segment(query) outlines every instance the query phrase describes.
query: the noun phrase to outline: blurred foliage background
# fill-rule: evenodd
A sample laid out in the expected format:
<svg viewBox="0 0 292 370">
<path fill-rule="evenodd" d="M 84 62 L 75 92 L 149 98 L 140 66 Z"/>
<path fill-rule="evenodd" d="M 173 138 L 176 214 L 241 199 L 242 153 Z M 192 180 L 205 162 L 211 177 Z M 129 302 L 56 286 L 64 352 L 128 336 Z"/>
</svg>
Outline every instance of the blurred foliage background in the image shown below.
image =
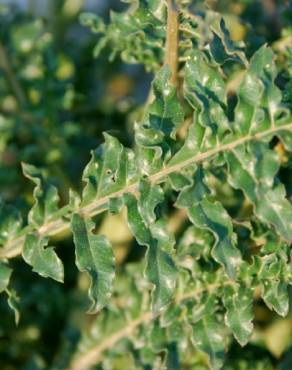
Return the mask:
<svg viewBox="0 0 292 370">
<path fill-rule="evenodd" d="M 90 156 L 90 150 L 96 147 L 103 141 L 102 132 L 110 132 L 126 145 L 132 146 L 132 126 L 141 114 L 143 104 L 147 98 L 152 75 L 140 65 L 128 65 L 122 62 L 118 55 L 109 63 L 110 45 L 106 46 L 97 59 L 92 58 L 97 37 L 79 23 L 79 16 L 82 11 L 93 11 L 108 22 L 111 9 L 118 12 L 126 8 L 127 4 L 114 0 L 30 0 L 24 1 L 0 0 L 0 191 L 2 200 L 16 206 L 25 216 L 32 203 L 32 184 L 22 176 L 21 162 L 31 163 L 46 170 L 47 175 L 60 191 L 62 204 L 67 203 L 69 187 L 80 192 L 82 171 Z M 51 280 L 38 277 L 22 260 L 14 259 L 12 263 L 18 273 L 13 274 L 12 280 L 21 313 L 19 325 L 15 325 L 12 313 L 4 297 L 0 295 L 0 370 L 23 369 L 27 370 L 52 368 L 63 348 L 77 342 L 81 331 L 89 327 L 93 317 L 86 314 L 86 290 L 88 282 L 82 274 L 78 273 L 74 263 L 74 252 L 71 239 L 64 236 L 53 243 L 62 246 L 56 250 L 65 263 L 65 284 L 61 285 Z M 284 92 L 285 101 L 292 104 L 292 88 L 290 80 L 292 73 L 292 2 L 281 0 L 208 0 L 208 5 L 223 15 L 234 40 L 246 42 L 249 56 L 262 44 L 269 43 L 278 54 L 277 61 L 280 72 L 277 82 Z M 256 330 L 251 343 L 242 350 L 235 342 L 225 369 L 276 369 L 285 370 L 292 369 L 292 316 L 282 320 L 269 311 L 259 299 L 255 304 Z M 99 231 L 107 235 L 114 245 L 117 261 L 121 266 L 126 261 L 139 261 L 141 248 L 136 248 L 122 216 L 107 216 L 99 221 Z M 292 179 L 284 167 L 282 175 L 290 196 L 292 193 Z M 237 70 L 229 83 L 236 83 Z M 180 216 L 176 213 L 173 222 L 175 224 Z M 285 168 L 291 168 L 291 163 L 286 163 Z"/>
</svg>

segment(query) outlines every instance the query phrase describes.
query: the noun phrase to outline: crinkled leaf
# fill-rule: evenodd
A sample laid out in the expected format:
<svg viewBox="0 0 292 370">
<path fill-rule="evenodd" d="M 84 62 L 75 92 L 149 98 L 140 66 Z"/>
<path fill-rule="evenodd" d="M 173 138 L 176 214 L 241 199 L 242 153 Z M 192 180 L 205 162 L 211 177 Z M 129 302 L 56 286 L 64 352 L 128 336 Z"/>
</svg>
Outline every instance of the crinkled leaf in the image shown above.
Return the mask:
<svg viewBox="0 0 292 370">
<path fill-rule="evenodd" d="M 41 170 L 32 165 L 22 163 L 22 166 L 24 175 L 31 180 L 36 184 L 36 186 L 33 193 L 34 195 L 35 202 L 29 214 L 29 222 L 36 227 L 40 226 L 54 217 L 54 213 L 58 210 L 58 205 L 59 199 L 57 189 L 53 186 L 46 183 L 43 173 Z"/>
<path fill-rule="evenodd" d="M 210 316 L 205 316 L 199 321 L 192 325 L 192 339 L 194 344 L 197 349 L 207 354 L 209 358 L 211 368 L 215 370 L 219 369 L 222 367 L 224 359 L 224 352 L 225 348 L 224 339 L 224 333 L 223 326 L 215 319 L 214 315 L 208 315 Z"/>
<path fill-rule="evenodd" d="M 207 229 L 212 232 L 216 239 L 212 254 L 217 262 L 221 264 L 225 267 L 226 271 L 231 278 L 235 278 L 237 269 L 241 261 L 241 256 L 239 251 L 235 245 L 233 235 L 233 228 L 231 220 L 224 208 L 219 202 L 212 202 L 206 199 L 205 199 L 196 205 L 188 208 L 188 214 L 190 219 L 197 227 L 201 227 Z"/>
<path fill-rule="evenodd" d="M 8 238 L 12 238 L 15 237 L 21 228 L 22 224 L 22 219 L 20 214 L 17 209 L 9 205 L 4 204 L 1 200 L 0 203 L 0 245 L 4 244 L 7 240 Z"/>
<path fill-rule="evenodd" d="M 173 248 L 175 241 L 173 236 L 169 233 L 163 220 L 159 220 L 148 227 L 146 226 L 138 209 L 137 201 L 133 195 L 127 194 L 125 198 L 128 210 L 128 223 L 131 230 L 139 244 L 143 245 L 148 247 L 147 254 L 146 268 L 145 273 L 150 282 L 156 286 L 153 293 L 153 308 L 155 312 L 159 310 L 169 303 L 173 295 L 176 281 L 176 268 L 172 258 Z"/>
<path fill-rule="evenodd" d="M 160 170 L 164 163 L 171 155 L 170 145 L 176 135 L 176 131 L 183 122 L 184 118 L 184 112 L 178 98 L 176 88 L 169 82 L 170 74 L 169 66 L 164 66 L 157 74 L 152 84 L 154 97 L 153 101 L 149 106 L 147 110 L 143 121 L 135 126 L 135 139 L 139 149 L 138 161 L 139 167 L 142 173 L 148 175 Z"/>
<path fill-rule="evenodd" d="M 163 201 L 164 197 L 163 191 L 160 186 L 152 186 L 146 179 L 142 179 L 139 186 L 140 196 L 138 204 L 139 212 L 141 215 L 145 224 L 149 226 L 156 220 L 155 209 L 157 205 Z"/>
<path fill-rule="evenodd" d="M 210 42 L 210 51 L 213 57 L 217 63 L 222 64 L 228 60 L 232 60 L 240 62 L 244 65 L 248 64 L 245 54 L 242 48 L 234 43 L 230 38 L 230 34 L 223 19 L 216 12 L 209 11 L 208 16 L 213 19 L 210 27 L 213 33 L 213 38 Z"/>
<path fill-rule="evenodd" d="M 167 229 L 163 221 L 159 219 L 151 228 L 153 239 L 148 249 L 147 254 L 146 270 L 145 271 L 147 278 L 155 285 L 155 289 L 153 293 L 153 310 L 158 311 L 168 304 L 173 296 L 176 283 L 177 271 L 172 256 L 173 252 L 172 250 L 175 243 L 174 237 L 171 234 Z"/>
<path fill-rule="evenodd" d="M 109 195 L 114 194 L 134 180 L 136 175 L 136 170 L 134 156 L 133 152 L 124 148 L 120 142 L 115 138 L 105 133 L 105 143 L 96 150 L 92 152 L 92 157 L 85 169 L 83 175 L 83 181 L 87 182 L 83 192 L 83 199 L 82 204 L 86 205 L 94 200 L 96 201 L 101 198 Z"/>
<path fill-rule="evenodd" d="M 28 264 L 32 266 L 33 270 L 39 274 L 44 277 L 49 277 L 63 283 L 64 277 L 64 271 L 62 262 L 57 255 L 52 247 L 45 248 L 48 244 L 48 238 L 43 238 L 36 233 L 30 233 L 26 236 L 23 248 L 22 255 L 24 259 Z"/>
<path fill-rule="evenodd" d="M 12 269 L 5 263 L 1 261 L 0 262 L 0 293 L 2 293 L 7 287 L 9 283 L 10 277 L 12 273 Z"/>
<path fill-rule="evenodd" d="M 192 314 L 192 323 L 196 323 L 200 321 L 205 317 L 208 317 L 215 314 L 217 307 L 217 298 L 215 294 L 211 292 L 209 293 L 202 293 L 194 303 L 193 301 Z"/>
<path fill-rule="evenodd" d="M 91 283 L 89 290 L 89 297 L 92 302 L 88 312 L 93 313 L 98 311 L 107 304 L 112 292 L 113 287 L 112 287 L 115 274 L 115 262 L 112 247 L 106 238 L 102 235 L 95 235 L 93 232 L 94 224 L 90 219 L 85 220 L 83 217 L 76 213 L 72 217 L 71 226 L 74 240 L 76 257 L 76 264 L 79 270 L 87 272 L 90 275 Z"/>
<path fill-rule="evenodd" d="M 194 260 L 199 258 L 203 256 L 209 256 L 211 249 L 214 244 L 214 238 L 211 233 L 207 230 L 202 229 L 193 225 L 186 229 L 186 230 L 182 236 L 178 244 L 177 248 L 177 252 L 179 259 L 184 260 L 184 257 L 191 256 Z"/>
<path fill-rule="evenodd" d="M 269 280 L 265 280 L 262 284 L 262 297 L 267 306 L 271 309 L 276 311 L 279 315 L 284 317 L 288 314 L 289 306 L 289 298 L 287 286 L 285 282 Z"/>
<path fill-rule="evenodd" d="M 20 318 L 20 305 L 19 307 L 20 300 L 15 290 L 11 289 L 7 289 L 8 299 L 8 305 L 14 313 L 15 324 L 18 325 Z"/>
<path fill-rule="evenodd" d="M 176 201 L 176 206 L 182 208 L 187 208 L 196 205 L 206 197 L 210 192 L 210 191 L 204 180 L 204 170 L 200 166 L 195 173 L 195 175 L 191 177 L 191 185 L 183 188 L 178 197 Z"/>
<path fill-rule="evenodd" d="M 80 22 L 82 25 L 90 28 L 91 32 L 95 33 L 99 33 L 104 31 L 105 29 L 105 25 L 102 19 L 98 16 L 92 13 L 89 13 L 85 12 L 80 15 Z"/>
<path fill-rule="evenodd" d="M 157 70 L 161 64 L 163 57 L 163 47 L 165 36 L 164 24 L 162 21 L 164 17 L 164 6 L 163 2 L 139 0 L 125 12 L 111 12 L 110 17 L 110 22 L 107 26 L 98 18 L 91 14 L 85 13 L 81 19 L 84 25 L 88 26 L 94 32 L 101 33 L 95 49 L 95 56 L 98 56 L 105 46 L 109 45 L 112 51 L 110 57 L 112 61 L 118 53 L 121 56 L 122 60 L 128 63 L 143 63 L 147 70 Z"/>
<path fill-rule="evenodd" d="M 225 112 L 226 108 L 227 95 L 224 81 L 217 69 L 209 65 L 204 54 L 199 51 L 195 51 L 190 59 L 186 64 L 185 71 L 184 89 L 186 98 L 192 107 L 198 111 L 198 123 L 207 128 L 204 139 L 206 148 L 216 144 L 216 139 L 220 140 L 223 134 L 230 129 L 228 120 Z"/>
<path fill-rule="evenodd" d="M 235 337 L 239 343 L 243 346 L 248 342 L 252 333 L 253 327 L 252 321 L 253 319 L 253 292 L 248 288 L 244 287 L 236 288 L 230 286 L 226 286 L 224 293 L 224 305 L 227 310 L 225 316 L 225 322 L 230 329 Z"/>
<path fill-rule="evenodd" d="M 137 201 L 134 195 L 130 194 L 125 194 L 124 196 L 125 202 L 127 206 L 127 216 L 129 228 L 139 244 L 141 245 L 148 246 L 152 241 L 152 236 L 149 228 L 145 224 L 141 215 L 139 211 Z"/>
<path fill-rule="evenodd" d="M 168 165 L 175 165 L 183 162 L 186 161 L 193 156 L 201 152 L 201 147 L 204 141 L 204 137 L 205 131 L 203 127 L 196 123 L 192 123 L 189 128 L 188 131 L 186 139 L 182 147 L 169 161 Z M 194 122 L 196 118 L 196 116 L 195 115 L 194 118 Z"/>
<path fill-rule="evenodd" d="M 231 185 L 244 191 L 246 195 L 255 206 L 255 212 L 262 221 L 275 226 L 276 230 L 282 237 L 288 241 L 292 241 L 292 225 L 290 221 L 292 217 L 292 205 L 286 198 L 285 190 L 283 186 L 274 184 L 274 179 L 279 167 L 278 159 L 275 153 L 262 143 L 251 144 L 246 148 L 240 147 L 225 155 L 228 162 L 229 172 L 229 180 Z"/>
<path fill-rule="evenodd" d="M 273 189 L 264 191 L 260 194 L 262 195 L 261 202 L 258 203 L 256 211 L 259 217 L 264 221 L 274 226 L 277 231 L 283 238 L 289 242 L 292 242 L 292 225 L 291 221 L 292 217 L 292 204 L 287 200 L 284 186 L 279 185 Z"/>
<path fill-rule="evenodd" d="M 276 75 L 276 70 L 274 62 L 274 56 L 272 50 L 264 45 L 253 55 L 248 69 L 237 93 L 238 97 L 238 102 L 235 109 L 234 128 L 238 134 L 243 135 L 250 133 L 258 132 L 274 124 L 276 120 L 278 112 L 281 111 L 280 103 L 281 99 L 281 95 L 279 90 L 274 83 Z"/>
<path fill-rule="evenodd" d="M 166 137 L 171 136 L 169 137 L 175 138 L 175 132 L 179 126 L 179 125 L 183 123 L 184 113 L 179 102 L 176 89 L 170 82 L 170 77 L 171 73 L 168 66 L 164 66 L 157 74 L 155 79 L 153 83 L 153 91 L 155 98 L 153 102 L 150 106 L 148 111 L 149 127 L 153 128 L 162 132 Z M 146 122 L 143 124 L 147 124 L 147 120 Z"/>
</svg>

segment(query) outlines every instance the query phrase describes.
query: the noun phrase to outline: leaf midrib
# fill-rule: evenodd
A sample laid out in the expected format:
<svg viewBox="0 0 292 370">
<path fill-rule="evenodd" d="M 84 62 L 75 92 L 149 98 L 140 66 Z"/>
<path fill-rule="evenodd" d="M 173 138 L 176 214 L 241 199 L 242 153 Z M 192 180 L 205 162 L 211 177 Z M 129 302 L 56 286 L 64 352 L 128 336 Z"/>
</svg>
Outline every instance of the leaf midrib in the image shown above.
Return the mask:
<svg viewBox="0 0 292 370">
<path fill-rule="evenodd" d="M 275 126 L 259 133 L 247 135 L 234 141 L 216 146 L 216 147 L 201 153 L 199 153 L 182 162 L 165 168 L 149 176 L 148 180 L 152 183 L 158 183 L 172 173 L 181 171 L 184 168 L 189 166 L 206 160 L 218 153 L 231 150 L 247 142 L 254 140 L 258 140 L 281 131 L 292 131 L 292 122 L 290 122 L 279 126 Z M 94 216 L 105 211 L 104 207 L 110 198 L 116 198 L 128 193 L 138 194 L 139 180 L 118 191 L 98 199 L 85 206 L 79 208 L 73 211 L 82 215 L 86 218 Z M 9 240 L 0 250 L 0 259 L 11 258 L 21 254 L 23 242 L 24 242 L 25 236 L 31 230 L 31 226 L 27 225 L 22 231 L 19 237 Z M 37 232 L 43 236 L 52 236 L 68 230 L 70 227 L 70 222 L 59 219 L 42 225 Z"/>
</svg>

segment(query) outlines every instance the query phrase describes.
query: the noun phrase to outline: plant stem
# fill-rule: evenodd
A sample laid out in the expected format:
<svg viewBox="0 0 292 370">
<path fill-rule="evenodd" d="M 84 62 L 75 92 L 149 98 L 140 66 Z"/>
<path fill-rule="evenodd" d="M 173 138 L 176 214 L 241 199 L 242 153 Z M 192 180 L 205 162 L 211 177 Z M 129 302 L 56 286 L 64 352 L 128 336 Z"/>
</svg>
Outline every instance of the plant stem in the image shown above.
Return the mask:
<svg viewBox="0 0 292 370">
<path fill-rule="evenodd" d="M 228 143 L 220 144 L 213 148 L 201 153 L 196 154 L 184 161 L 170 166 L 166 166 L 161 170 L 149 176 L 148 180 L 153 184 L 162 182 L 172 173 L 179 172 L 191 165 L 203 162 L 210 159 L 221 152 L 230 151 L 250 141 L 258 141 L 265 137 L 275 135 L 281 131 L 288 131 L 292 132 L 292 121 L 279 126 L 274 126 L 260 133 L 247 135 Z M 107 204 L 110 198 L 120 197 L 127 193 L 138 194 L 139 182 L 136 182 L 128 185 L 116 192 L 102 197 L 85 206 L 83 206 L 76 210 L 86 218 L 90 218 L 107 210 Z M 65 215 L 69 220 L 70 212 L 69 206 L 66 212 L 59 210 L 62 214 L 58 217 L 56 215 L 55 220 L 42 225 L 37 232 L 42 236 L 53 236 L 68 230 L 70 227 L 70 222 L 63 219 Z M 7 241 L 6 245 L 0 248 L 0 259 L 6 259 L 14 257 L 21 254 L 23 244 L 25 239 L 25 235 L 30 232 L 32 227 L 29 225 L 23 229 L 18 237 Z"/>
<path fill-rule="evenodd" d="M 179 22 L 178 11 L 174 0 L 167 0 L 167 9 L 168 13 L 167 22 L 167 31 L 166 44 L 165 57 L 164 64 L 169 66 L 171 73 L 171 77 L 170 82 L 175 86 L 177 86 L 178 62 L 179 38 Z"/>
<path fill-rule="evenodd" d="M 75 358 L 67 370 L 86 370 L 93 366 L 98 364 L 102 361 L 103 357 L 103 353 L 113 347 L 116 343 L 122 339 L 131 335 L 135 330 L 135 329 L 141 325 L 146 325 L 151 321 L 159 316 L 161 312 L 154 314 L 150 311 L 147 311 L 139 317 L 131 322 L 108 337 L 86 352 Z M 177 304 L 181 303 L 186 300 L 193 299 L 197 297 L 202 293 L 207 292 L 212 292 L 218 288 L 227 285 L 233 285 L 237 283 L 230 281 L 223 283 L 216 283 L 212 284 L 205 288 L 199 288 L 184 294 L 179 298 Z"/>
<path fill-rule="evenodd" d="M 168 65 L 171 72 L 171 76 L 170 81 L 173 85 L 177 87 L 178 83 L 177 77 L 178 71 L 178 65 L 179 35 L 179 29 L 178 12 L 175 4 L 175 0 L 167 0 L 167 14 L 168 12 L 167 21 L 166 44 L 165 48 L 165 52 L 164 65 Z M 152 86 L 151 86 L 143 111 L 142 117 L 144 117 L 146 113 L 149 106 L 153 100 L 154 96 Z"/>
</svg>

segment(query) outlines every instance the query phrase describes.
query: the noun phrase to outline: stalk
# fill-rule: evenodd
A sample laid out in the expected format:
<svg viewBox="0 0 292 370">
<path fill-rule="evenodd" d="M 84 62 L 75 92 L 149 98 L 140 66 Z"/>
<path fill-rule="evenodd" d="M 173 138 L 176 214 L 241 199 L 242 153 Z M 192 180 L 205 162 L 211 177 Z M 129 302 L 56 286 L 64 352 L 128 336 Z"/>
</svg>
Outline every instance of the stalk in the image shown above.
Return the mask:
<svg viewBox="0 0 292 370">
<path fill-rule="evenodd" d="M 135 329 L 142 325 L 146 325 L 158 317 L 162 312 L 154 314 L 150 311 L 146 311 L 140 316 L 134 320 L 128 323 L 122 328 L 111 335 L 87 351 L 81 354 L 72 361 L 67 370 L 87 370 L 93 366 L 99 364 L 103 360 L 103 356 L 104 352 L 110 349 L 117 343 L 124 338 L 128 337 L 134 333 Z M 203 293 L 208 291 L 210 293 L 218 289 L 223 286 L 231 285 L 235 285 L 236 283 L 232 281 L 227 281 L 223 283 L 215 283 L 210 285 L 206 288 L 199 288 L 184 294 L 177 300 L 177 304 L 181 304 L 185 301 L 192 299 L 197 298 Z"/>
<path fill-rule="evenodd" d="M 216 147 L 201 153 L 196 154 L 182 162 L 171 166 L 166 166 L 161 170 L 149 176 L 148 180 L 153 184 L 163 182 L 170 174 L 181 171 L 186 167 L 206 161 L 211 160 L 213 157 L 222 152 L 230 151 L 241 145 L 251 141 L 259 141 L 264 138 L 275 135 L 279 132 L 284 131 L 292 132 L 292 122 L 288 122 L 280 126 L 274 126 L 258 134 L 248 135 L 227 143 L 217 145 Z M 139 182 L 135 182 L 114 193 L 108 195 L 98 199 L 87 205 L 79 208 L 76 211 L 84 216 L 89 218 L 101 213 L 107 209 L 107 204 L 110 198 L 120 197 L 127 193 L 138 194 Z M 50 237 L 68 231 L 70 228 L 70 223 L 64 219 L 65 215 L 68 220 L 70 209 L 68 206 L 68 212 L 64 212 L 64 210 L 60 210 L 60 216 L 48 223 L 41 226 L 38 231 L 41 236 L 48 236 Z M 0 260 L 12 258 L 22 253 L 22 247 L 25 239 L 25 235 L 31 231 L 31 226 L 26 226 L 18 237 L 7 241 L 6 245 L 0 248 Z"/>
<path fill-rule="evenodd" d="M 178 65 L 179 43 L 179 19 L 178 10 L 176 5 L 175 0 L 167 0 L 167 10 L 168 14 L 167 21 L 167 31 L 166 44 L 165 57 L 164 64 L 169 66 L 171 72 L 171 76 L 170 81 L 176 87 L 178 83 Z"/>
</svg>

